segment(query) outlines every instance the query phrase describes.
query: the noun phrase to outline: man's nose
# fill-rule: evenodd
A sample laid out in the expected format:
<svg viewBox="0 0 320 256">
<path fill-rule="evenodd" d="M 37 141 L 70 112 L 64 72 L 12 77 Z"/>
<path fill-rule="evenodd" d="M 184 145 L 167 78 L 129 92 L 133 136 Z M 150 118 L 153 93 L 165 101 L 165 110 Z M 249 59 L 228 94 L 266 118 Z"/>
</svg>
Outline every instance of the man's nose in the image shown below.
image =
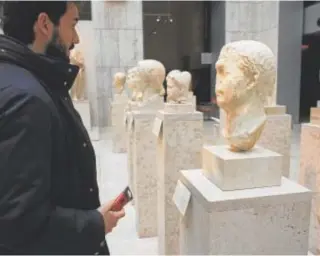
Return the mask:
<svg viewBox="0 0 320 256">
<path fill-rule="evenodd" d="M 76 31 L 73 39 L 73 43 L 75 44 L 79 44 L 80 42 L 80 40 L 77 32 Z"/>
</svg>

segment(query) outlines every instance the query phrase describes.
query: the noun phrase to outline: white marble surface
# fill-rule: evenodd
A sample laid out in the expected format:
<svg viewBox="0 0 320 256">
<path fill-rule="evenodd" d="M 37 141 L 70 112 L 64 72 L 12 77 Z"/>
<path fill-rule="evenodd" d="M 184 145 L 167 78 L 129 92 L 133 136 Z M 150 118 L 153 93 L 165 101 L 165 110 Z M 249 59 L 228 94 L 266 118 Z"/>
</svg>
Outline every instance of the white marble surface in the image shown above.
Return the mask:
<svg viewBox="0 0 320 256">
<path fill-rule="evenodd" d="M 236 191 L 222 191 L 214 185 L 202 174 L 201 170 L 181 171 L 181 180 L 188 188 L 192 195 L 191 202 L 186 214 L 182 219 L 180 231 L 181 239 L 181 254 L 186 255 L 190 254 L 215 255 L 225 254 L 230 255 L 251 255 L 255 254 L 270 255 L 308 255 L 308 234 L 310 219 L 311 192 L 305 188 L 283 177 L 281 186 L 265 188 L 248 189 Z"/>
<path fill-rule="evenodd" d="M 134 66 L 138 60 L 143 59 L 143 50 L 142 1 L 92 1 L 92 21 L 94 29 L 95 68 L 97 84 L 96 96 L 97 100 L 97 109 L 92 110 L 98 113 L 95 125 L 104 126 L 110 126 L 111 122 L 111 100 L 113 96 L 112 91 L 112 78 L 115 72 L 124 71 Z"/>
</svg>

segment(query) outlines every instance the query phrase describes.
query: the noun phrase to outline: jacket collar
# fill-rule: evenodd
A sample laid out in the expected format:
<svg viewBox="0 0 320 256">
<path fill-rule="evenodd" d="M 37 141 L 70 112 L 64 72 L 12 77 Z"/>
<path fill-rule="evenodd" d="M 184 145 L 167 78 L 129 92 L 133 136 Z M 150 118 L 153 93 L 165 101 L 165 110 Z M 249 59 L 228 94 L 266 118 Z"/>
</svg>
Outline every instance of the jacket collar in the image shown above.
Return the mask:
<svg viewBox="0 0 320 256">
<path fill-rule="evenodd" d="M 72 65 L 65 60 L 56 59 L 42 54 L 36 54 L 25 45 L 18 41 L 14 39 L 4 35 L 0 35 L 0 62 L 5 62 L 14 64 L 22 67 L 34 74 L 38 79 L 42 81 L 53 90 L 59 90 L 63 88 L 70 90 L 79 71 L 79 67 L 75 65 Z"/>
</svg>

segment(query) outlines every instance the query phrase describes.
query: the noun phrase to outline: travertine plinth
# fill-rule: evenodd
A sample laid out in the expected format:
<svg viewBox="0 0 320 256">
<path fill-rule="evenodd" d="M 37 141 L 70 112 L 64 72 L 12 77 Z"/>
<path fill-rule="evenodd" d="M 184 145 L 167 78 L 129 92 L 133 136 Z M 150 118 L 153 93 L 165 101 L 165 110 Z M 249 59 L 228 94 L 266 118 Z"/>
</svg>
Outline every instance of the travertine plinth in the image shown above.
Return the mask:
<svg viewBox="0 0 320 256">
<path fill-rule="evenodd" d="M 134 104 L 129 102 L 129 103 L 125 112 L 125 121 L 126 133 L 127 153 L 128 174 L 129 181 L 129 185 L 132 191 L 132 192 L 134 196 L 135 194 L 134 188 L 135 189 L 134 185 L 133 168 L 133 130 L 134 132 L 133 120 L 132 111 L 138 109 L 138 106 Z M 132 201 L 133 205 L 135 201 L 135 196 L 134 197 Z"/>
<path fill-rule="evenodd" d="M 126 129 L 125 124 L 123 121 L 125 117 L 125 109 L 127 105 L 127 97 L 118 97 L 121 95 L 115 95 L 115 98 L 112 104 L 112 149 L 114 153 L 123 153 L 127 152 L 126 137 Z"/>
<path fill-rule="evenodd" d="M 265 107 L 265 111 L 267 115 L 281 115 L 286 114 L 286 106 L 280 105 L 275 105 L 273 106 L 267 106 Z"/>
<path fill-rule="evenodd" d="M 152 131 L 154 119 L 157 111 L 150 111 L 143 109 L 145 110 L 134 111 L 132 112 L 133 120 L 133 174 L 133 182 L 135 201 L 134 203 L 136 212 L 137 228 L 138 235 L 140 238 L 145 237 L 152 237 L 157 236 L 157 159 L 156 154 L 157 142 L 157 138 L 153 135 Z"/>
<path fill-rule="evenodd" d="M 317 108 L 311 108 L 310 111 L 310 123 L 318 125 L 320 125 L 320 107 L 315 107 Z"/>
<path fill-rule="evenodd" d="M 288 178 L 290 173 L 290 156 L 291 148 L 292 120 L 292 116 L 286 113 L 286 106 L 278 106 L 266 107 L 265 108 L 267 115 L 267 119 L 264 130 L 263 130 L 260 138 L 258 141 L 257 145 L 275 152 L 282 155 L 282 175 Z"/>
<path fill-rule="evenodd" d="M 202 169 L 205 176 L 218 187 L 222 190 L 230 190 L 245 189 L 280 185 L 281 179 L 281 167 L 282 159 L 281 155 L 266 149 L 255 146 L 252 150 L 244 152 L 230 152 L 228 145 L 220 145 L 218 146 L 203 146 L 203 152 Z"/>
<path fill-rule="evenodd" d="M 300 158 L 300 164 L 299 183 L 305 186 L 313 192 L 312 208 L 311 213 L 311 220 L 309 238 L 309 248 L 311 252 L 315 255 L 320 255 L 320 125 L 308 124 L 301 124 L 301 135 Z"/>
<path fill-rule="evenodd" d="M 308 254 L 308 232 L 310 220 L 310 212 L 311 194 L 309 190 L 283 177 L 281 186 L 231 191 L 222 191 L 211 182 L 203 175 L 201 170 L 181 171 L 181 182 L 191 191 L 191 200 L 185 215 L 182 219 L 180 230 L 180 255 L 304 255 Z"/>
<path fill-rule="evenodd" d="M 157 116 L 162 122 L 162 129 L 158 138 L 157 151 L 158 173 L 158 245 L 159 249 L 158 253 L 161 255 L 179 255 L 179 213 L 172 201 L 172 197 L 179 177 L 179 170 L 184 169 L 201 168 L 201 153 L 203 142 L 203 114 L 194 110 L 194 106 L 191 104 L 165 104 L 164 111 L 159 111 Z"/>
<path fill-rule="evenodd" d="M 267 118 L 265 126 L 259 139 L 257 143 L 258 146 L 268 149 L 282 155 L 282 175 L 289 178 L 290 168 L 290 156 L 291 148 L 292 120 L 292 116 L 286 113 L 286 106 L 276 105 L 272 106 L 265 107 Z M 220 111 L 220 132 L 222 132 L 224 123 L 225 115 L 224 111 Z M 220 138 L 221 144 L 226 144 L 226 142 L 222 136 Z"/>
<path fill-rule="evenodd" d="M 188 96 L 189 98 L 190 104 L 191 102 L 193 106 L 196 107 L 196 96 L 192 93 L 194 92 L 189 92 Z"/>
</svg>

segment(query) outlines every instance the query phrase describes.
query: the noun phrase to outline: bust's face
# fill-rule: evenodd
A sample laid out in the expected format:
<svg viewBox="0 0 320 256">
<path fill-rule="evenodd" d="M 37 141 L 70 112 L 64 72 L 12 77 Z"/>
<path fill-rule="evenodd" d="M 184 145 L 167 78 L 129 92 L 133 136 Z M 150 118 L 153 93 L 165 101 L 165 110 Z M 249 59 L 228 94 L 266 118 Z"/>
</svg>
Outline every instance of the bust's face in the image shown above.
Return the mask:
<svg viewBox="0 0 320 256">
<path fill-rule="evenodd" d="M 128 73 L 126 83 L 127 81 L 127 86 L 130 90 L 134 90 L 137 86 L 137 83 L 139 83 L 139 79 L 137 70 L 133 69 L 135 70 L 129 70 Z"/>
<path fill-rule="evenodd" d="M 243 71 L 236 60 L 231 58 L 226 58 L 220 59 L 216 62 L 216 86 L 215 91 L 217 99 L 217 104 L 223 109 L 228 110 L 232 110 L 246 101 L 247 96 L 246 91 L 247 87 L 249 83 L 249 80 L 247 76 Z"/>
<path fill-rule="evenodd" d="M 169 76 L 168 75 L 166 79 L 167 83 L 167 100 L 173 100 L 179 97 L 180 91 L 177 85 L 176 86 L 177 81 L 175 81 L 173 77 Z"/>
</svg>

